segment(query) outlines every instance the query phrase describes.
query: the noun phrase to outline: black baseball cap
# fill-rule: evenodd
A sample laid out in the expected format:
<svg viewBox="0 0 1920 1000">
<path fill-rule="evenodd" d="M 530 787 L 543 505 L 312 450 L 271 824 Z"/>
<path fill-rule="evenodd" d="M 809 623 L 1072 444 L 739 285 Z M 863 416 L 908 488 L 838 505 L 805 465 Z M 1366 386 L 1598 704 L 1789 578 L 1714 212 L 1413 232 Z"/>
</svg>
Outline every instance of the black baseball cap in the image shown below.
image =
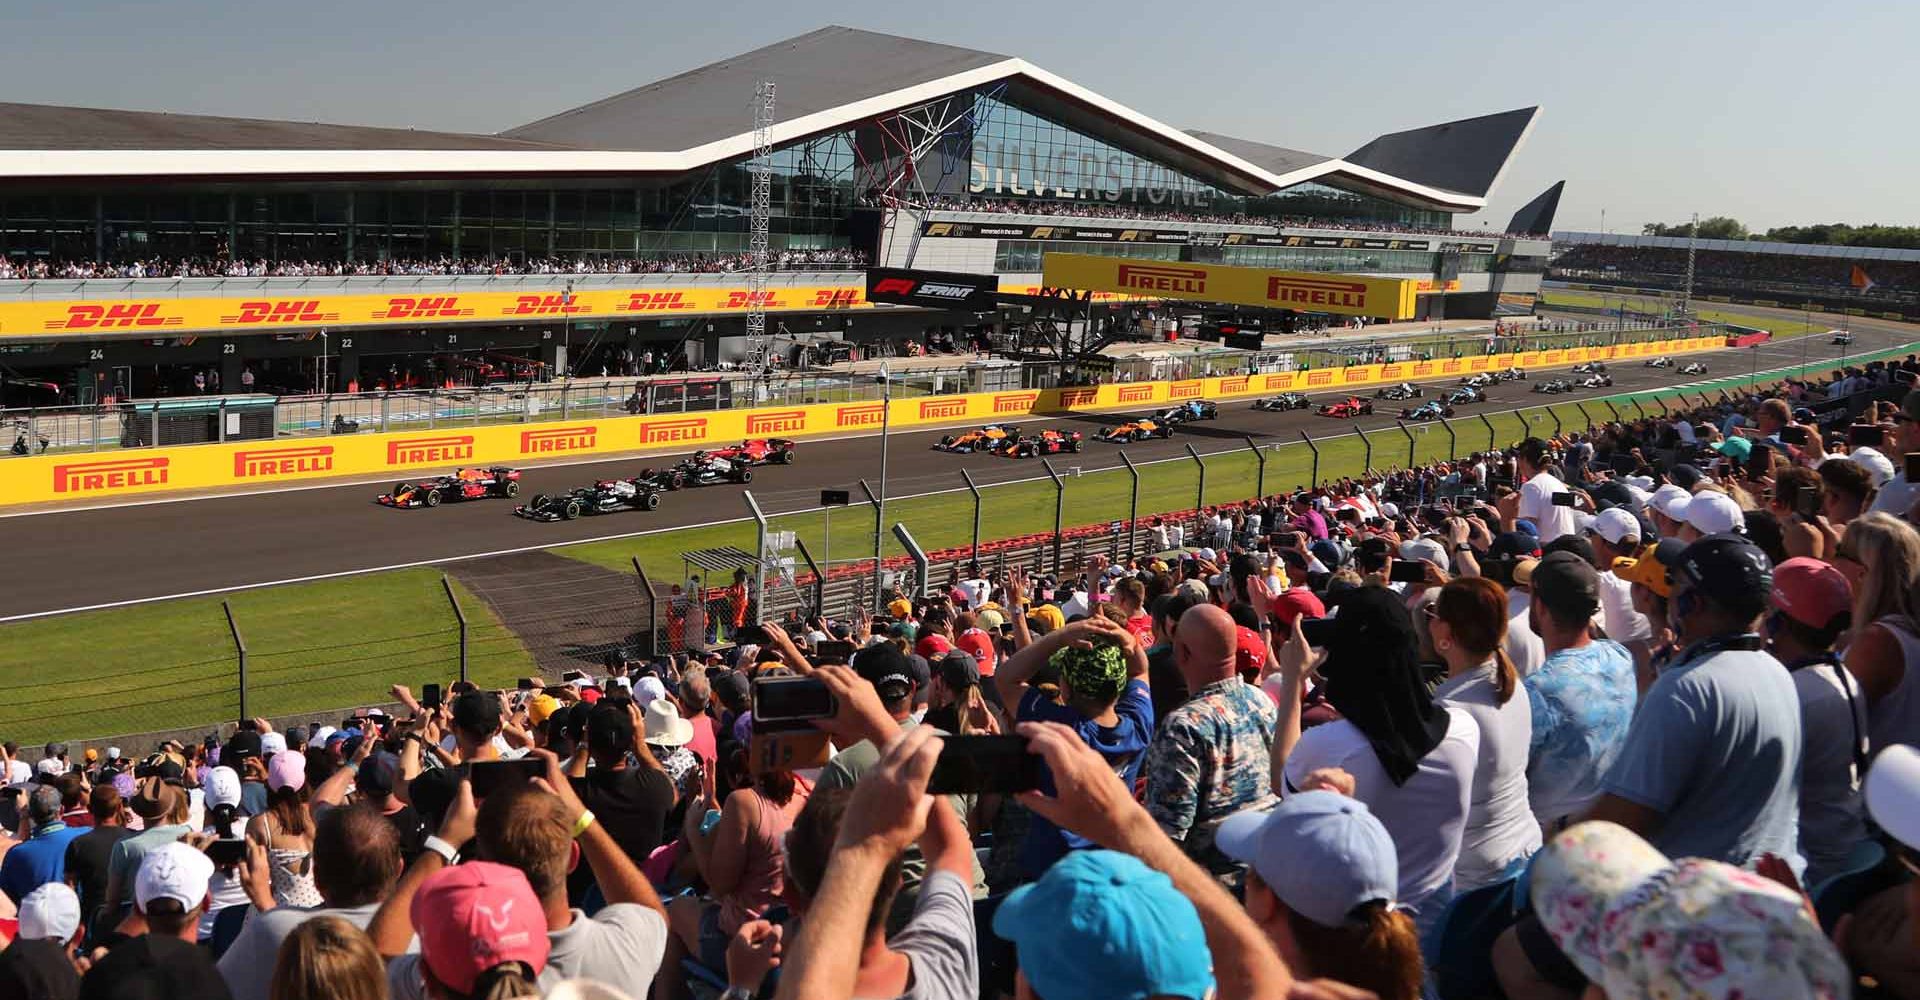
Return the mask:
<svg viewBox="0 0 1920 1000">
<path fill-rule="evenodd" d="M 475 690 L 466 692 L 454 699 L 451 711 L 453 724 L 458 728 L 472 735 L 488 735 L 498 729 L 501 706 L 498 696 L 493 691 Z"/>
<path fill-rule="evenodd" d="M 949 690 L 956 690 L 979 685 L 981 679 L 976 658 L 964 650 L 955 649 L 949 652 L 938 661 L 938 675 Z"/>
<path fill-rule="evenodd" d="M 399 760 L 395 755 L 383 751 L 370 754 L 357 772 L 354 779 L 357 790 L 372 795 L 386 795 L 392 793 L 399 770 Z"/>
<path fill-rule="evenodd" d="M 873 684 L 880 697 L 886 701 L 895 701 L 910 696 L 915 683 L 914 669 L 907 656 L 891 643 L 879 643 L 858 651 L 853 659 L 852 665 L 859 676 Z"/>
<path fill-rule="evenodd" d="M 221 763 L 238 770 L 243 759 L 249 757 L 261 757 L 263 753 L 262 739 L 256 731 L 239 731 L 229 738 L 221 753 Z"/>
<path fill-rule="evenodd" d="M 1689 491 L 1698 483 L 1705 478 L 1705 474 L 1695 466 L 1688 464 L 1679 464 L 1674 466 L 1668 471 L 1667 478 L 1672 484 Z"/>
<path fill-rule="evenodd" d="M 1597 572 L 1589 562 L 1572 552 L 1562 550 L 1545 555 L 1533 569 L 1529 584 L 1533 601 L 1548 609 L 1558 621 L 1571 623 L 1587 620 L 1599 607 L 1599 584 Z M 1761 591 L 1764 602 L 1766 590 Z"/>
<path fill-rule="evenodd" d="M 1732 614 L 1757 616 L 1765 610 L 1772 587 L 1772 564 L 1763 551 L 1749 539 L 1736 534 L 1724 533 L 1702 537 L 1687 545 L 1669 570 L 1674 587 L 1686 586 Z"/>
<path fill-rule="evenodd" d="M 1522 559 L 1538 557 L 1540 550 L 1540 545 L 1537 537 L 1526 532 L 1510 531 L 1496 536 L 1491 543 L 1485 557 L 1485 561 L 1500 562 L 1516 562 Z"/>
<path fill-rule="evenodd" d="M 612 753 L 633 746 L 635 731 L 630 714 L 622 708 L 602 703 L 594 706 L 586 714 L 586 736 L 589 749 L 596 754 Z"/>
</svg>

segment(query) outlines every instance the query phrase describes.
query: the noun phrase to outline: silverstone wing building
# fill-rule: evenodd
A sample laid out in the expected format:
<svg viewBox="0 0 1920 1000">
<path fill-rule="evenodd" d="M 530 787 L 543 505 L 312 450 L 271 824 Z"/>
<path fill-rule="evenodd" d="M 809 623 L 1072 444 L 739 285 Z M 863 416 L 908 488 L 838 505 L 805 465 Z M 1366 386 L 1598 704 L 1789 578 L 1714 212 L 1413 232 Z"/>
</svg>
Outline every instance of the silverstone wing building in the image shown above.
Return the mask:
<svg viewBox="0 0 1920 1000">
<path fill-rule="evenodd" d="M 1016 57 L 831 26 L 491 135 L 0 103 L 0 360 L 19 406 L 22 384 L 58 384 L 63 402 L 178 390 L 183 373 L 213 367 L 229 389 L 256 369 L 263 387 L 308 388 L 322 354 L 329 388 L 372 387 L 432 359 L 439 373 L 614 370 L 649 351 L 696 366 L 740 357 L 748 293 L 742 276 L 714 266 L 747 250 L 754 130 L 747 108 L 757 82 L 774 81 L 771 249 L 783 263 L 762 300 L 783 344 L 921 337 L 930 329 L 996 331 L 1021 321 L 1018 304 L 981 314 L 880 306 L 865 301 L 862 263 L 994 275 L 1006 304 L 1039 292 L 1042 255 L 1064 252 L 1424 279 L 1420 315 L 1481 316 L 1538 292 L 1553 212 L 1530 205 L 1506 235 L 1449 233 L 1452 216 L 1481 210 L 1538 118 L 1534 107 L 1383 135 L 1340 157 L 1168 125 Z"/>
</svg>

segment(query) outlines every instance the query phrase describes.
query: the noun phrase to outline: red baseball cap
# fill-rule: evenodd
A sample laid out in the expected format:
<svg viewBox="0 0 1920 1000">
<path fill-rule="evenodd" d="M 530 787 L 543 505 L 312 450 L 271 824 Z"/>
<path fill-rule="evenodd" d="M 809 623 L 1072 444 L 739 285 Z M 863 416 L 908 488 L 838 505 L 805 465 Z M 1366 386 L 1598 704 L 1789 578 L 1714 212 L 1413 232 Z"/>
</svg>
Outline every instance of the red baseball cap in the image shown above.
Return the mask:
<svg viewBox="0 0 1920 1000">
<path fill-rule="evenodd" d="M 1272 597 L 1270 604 L 1270 613 L 1290 625 L 1302 616 L 1309 618 L 1325 617 L 1326 609 L 1322 601 L 1309 590 L 1303 587 L 1289 588 Z"/>
<path fill-rule="evenodd" d="M 1257 673 L 1264 664 L 1267 653 L 1266 645 L 1257 631 L 1241 626 L 1237 626 L 1236 670 L 1243 673 Z"/>
<path fill-rule="evenodd" d="M 931 661 L 945 655 L 953 649 L 952 644 L 943 635 L 935 634 L 930 634 L 920 638 L 915 647 L 915 652 Z"/>
<path fill-rule="evenodd" d="M 525 962 L 536 976 L 545 968 L 550 949 L 544 910 L 521 870 L 491 862 L 469 862 L 441 870 L 424 881 L 411 901 L 410 916 L 419 936 L 422 960 L 437 981 L 459 994 L 471 994 L 477 977 L 485 971 L 511 961 Z"/>
<path fill-rule="evenodd" d="M 1849 584 L 1844 575 L 1829 564 L 1809 557 L 1796 557 L 1785 561 L 1773 569 L 1771 601 L 1774 607 L 1800 623 L 1814 629 L 1825 629 L 1833 623 L 1835 618 L 1851 610 L 1852 598 Z"/>
</svg>

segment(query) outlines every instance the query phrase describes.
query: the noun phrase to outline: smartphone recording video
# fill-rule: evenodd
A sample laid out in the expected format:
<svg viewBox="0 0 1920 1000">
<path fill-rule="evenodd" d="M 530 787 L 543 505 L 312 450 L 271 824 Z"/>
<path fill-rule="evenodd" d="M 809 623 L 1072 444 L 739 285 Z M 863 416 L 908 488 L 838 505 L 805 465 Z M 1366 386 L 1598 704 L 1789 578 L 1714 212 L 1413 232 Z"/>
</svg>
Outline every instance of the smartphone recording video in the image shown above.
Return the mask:
<svg viewBox="0 0 1920 1000">
<path fill-rule="evenodd" d="M 820 679 L 809 677 L 769 677 L 755 680 L 752 687 L 754 721 L 762 722 L 805 721 L 833 717 L 838 711 L 837 699 Z"/>
<path fill-rule="evenodd" d="M 1009 794 L 1037 789 L 1040 783 L 1041 759 L 1028 751 L 1025 737 L 1011 735 L 990 735 L 942 736 L 940 755 L 929 778 L 927 791 L 936 794 Z"/>
<path fill-rule="evenodd" d="M 469 767 L 469 777 L 475 798 L 482 798 L 498 790 L 526 784 L 545 773 L 545 762 L 539 758 L 530 757 L 512 760 L 475 761 Z"/>
</svg>

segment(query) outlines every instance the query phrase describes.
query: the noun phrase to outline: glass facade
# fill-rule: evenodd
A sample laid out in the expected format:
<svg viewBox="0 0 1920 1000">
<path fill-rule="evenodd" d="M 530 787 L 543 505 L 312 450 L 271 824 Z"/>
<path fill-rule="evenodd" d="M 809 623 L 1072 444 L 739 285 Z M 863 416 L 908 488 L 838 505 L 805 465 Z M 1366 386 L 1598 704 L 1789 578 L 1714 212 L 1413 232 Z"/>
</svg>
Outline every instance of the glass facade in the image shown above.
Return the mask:
<svg viewBox="0 0 1920 1000">
<path fill-rule="evenodd" d="M 1368 223 L 1383 223 L 1420 228 L 1445 228 L 1450 226 L 1452 216 L 1448 213 L 1417 208 L 1379 198 L 1347 191 L 1315 182 L 1303 182 L 1264 198 L 1250 199 L 1246 211 L 1247 215 L 1276 219 L 1297 218 Z"/>
<path fill-rule="evenodd" d="M 1038 273 L 1041 269 L 1043 255 L 1049 252 L 1177 261 L 1181 259 L 1181 246 L 1175 245 L 1090 243 L 1055 241 L 1002 240 L 998 241 L 995 252 L 995 273 Z"/>
</svg>

